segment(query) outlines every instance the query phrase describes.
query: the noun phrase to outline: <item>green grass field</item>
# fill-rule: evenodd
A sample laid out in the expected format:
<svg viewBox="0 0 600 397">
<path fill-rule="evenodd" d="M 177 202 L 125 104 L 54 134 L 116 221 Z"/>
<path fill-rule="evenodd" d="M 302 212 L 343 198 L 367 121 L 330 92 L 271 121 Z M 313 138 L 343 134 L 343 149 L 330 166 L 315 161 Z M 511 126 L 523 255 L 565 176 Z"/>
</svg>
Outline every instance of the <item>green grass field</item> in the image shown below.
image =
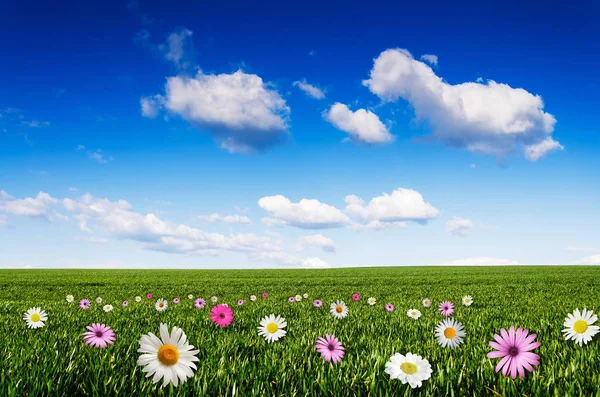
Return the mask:
<svg viewBox="0 0 600 397">
<path fill-rule="evenodd" d="M 583 348 L 563 338 L 561 328 L 567 313 L 583 306 L 600 313 L 600 267 L 543 267 L 433 268 L 374 268 L 368 269 L 201 271 L 179 270 L 0 270 L 0 395 L 13 396 L 147 395 L 242 396 L 314 395 L 331 396 L 357 395 L 390 396 L 600 396 L 600 336 Z M 199 351 L 198 372 L 182 386 L 161 388 L 144 375 L 136 364 L 140 335 L 158 331 L 161 322 L 182 328 Z M 511 325 L 520 326 L 538 334 L 540 363 L 535 372 L 514 381 L 494 372 L 496 361 L 485 358 L 494 333 Z M 384 373 L 385 364 L 395 352 L 419 354 L 430 361 L 434 372 L 421 389 L 412 389 Z M 468 334 L 462 347 L 452 350 L 438 346 L 432 332 L 441 318 L 436 305 L 444 299 L 458 304 L 454 318 L 463 323 Z M 335 334 L 347 349 L 341 365 L 326 364 L 313 349 L 314 341 L 326 333 Z M 84 344 L 80 335 L 91 322 L 107 323 L 116 331 L 115 345 L 96 350 Z M 256 332 L 261 317 L 273 313 L 282 315 L 288 321 L 287 336 L 279 342 L 268 345 Z M 210 297 L 214 295 L 234 308 L 235 322 L 222 330 L 209 321 Z M 28 329 L 21 316 L 31 306 L 40 306 L 50 317 L 42 329 Z M 350 310 L 348 318 L 336 321 L 329 313 L 328 304 L 337 299 L 345 300 Z M 206 298 L 208 306 L 202 310 L 194 309 L 187 295 Z M 156 298 L 169 299 L 170 307 L 162 314 L 153 309 Z M 289 296 L 308 293 L 310 299 L 291 304 L 286 301 Z M 406 316 L 408 308 L 420 309 L 424 315 L 416 321 Z M 81 311 L 77 303 L 82 297 L 92 300 L 91 310 Z M 461 306 L 460 299 L 469 293 L 476 302 L 470 307 Z M 269 298 L 250 302 L 249 295 L 269 292 Z M 426 310 L 420 304 L 424 296 L 432 299 L 435 305 Z M 323 299 L 324 307 L 318 310 L 312 306 L 312 299 Z M 388 301 L 397 308 L 392 314 L 383 309 Z M 107 302 L 116 308 L 107 314 L 101 308 Z M 378 299 L 372 308 L 365 301 L 370 295 Z M 76 296 L 72 305 L 65 301 L 67 293 Z M 358 303 L 351 300 L 353 292 L 362 295 Z M 240 309 L 235 305 L 239 298 L 247 301 Z M 97 296 L 104 298 L 101 306 L 93 302 Z M 144 297 L 141 303 L 133 302 L 136 294 Z M 179 305 L 172 304 L 174 296 L 182 299 Z M 129 300 L 130 307 L 120 307 L 123 300 Z M 155 295 L 151 301 L 145 298 L 146 292 Z"/>
</svg>

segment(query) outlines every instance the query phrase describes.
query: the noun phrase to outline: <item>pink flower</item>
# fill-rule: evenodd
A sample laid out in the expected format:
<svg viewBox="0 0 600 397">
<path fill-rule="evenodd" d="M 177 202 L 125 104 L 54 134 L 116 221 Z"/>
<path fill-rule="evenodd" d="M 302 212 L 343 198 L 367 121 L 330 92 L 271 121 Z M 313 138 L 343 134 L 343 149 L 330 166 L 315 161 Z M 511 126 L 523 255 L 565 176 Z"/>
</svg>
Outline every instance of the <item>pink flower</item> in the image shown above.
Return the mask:
<svg viewBox="0 0 600 397">
<path fill-rule="evenodd" d="M 205 300 L 201 298 L 197 298 L 194 303 L 194 307 L 198 309 L 203 309 L 205 305 Z"/>
<path fill-rule="evenodd" d="M 177 297 L 173 299 L 173 302 L 176 304 L 178 304 L 180 301 L 181 300 Z"/>
<path fill-rule="evenodd" d="M 359 301 L 360 299 L 360 295 L 355 293 L 355 294 L 352 295 L 352 299 L 355 301 Z"/>
<path fill-rule="evenodd" d="M 226 327 L 230 325 L 234 318 L 232 310 L 227 305 L 223 304 L 218 304 L 212 308 L 210 316 L 211 320 L 217 325 L 221 327 Z"/>
<path fill-rule="evenodd" d="M 315 344 L 315 348 L 324 360 L 328 362 L 339 363 L 344 356 L 344 348 L 338 339 L 334 335 L 330 335 L 326 334 L 325 338 L 319 337 Z"/>
<path fill-rule="evenodd" d="M 81 299 L 79 303 L 79 307 L 84 310 L 88 310 L 90 306 L 90 301 L 87 299 Z"/>
<path fill-rule="evenodd" d="M 295 297 L 289 297 L 288 300 L 288 302 L 293 303 L 295 302 Z"/>
<path fill-rule="evenodd" d="M 152 296 L 154 296 L 150 293 L 146 295 L 147 299 L 152 299 Z"/>
<path fill-rule="evenodd" d="M 85 327 L 90 331 L 83 333 L 83 341 L 90 346 L 98 348 L 106 348 L 110 344 L 114 344 L 115 336 L 114 331 L 110 329 L 110 327 L 103 324 L 94 324 Z"/>
<path fill-rule="evenodd" d="M 122 305 L 123 307 L 127 307 L 128 305 L 128 301 L 123 301 Z"/>
<path fill-rule="evenodd" d="M 447 317 L 452 315 L 454 312 L 454 304 L 449 301 L 445 301 L 440 304 L 439 309 L 442 315 Z"/>
<path fill-rule="evenodd" d="M 244 300 L 240 299 L 241 300 L 238 300 L 237 304 L 238 306 L 242 306 L 244 304 Z"/>
<path fill-rule="evenodd" d="M 385 308 L 388 312 L 392 312 L 394 311 L 394 307 L 391 303 L 387 303 L 385 306 Z"/>
<path fill-rule="evenodd" d="M 268 296 L 267 292 L 263 292 L 262 294 L 262 298 L 267 298 Z"/>
<path fill-rule="evenodd" d="M 313 301 L 313 306 L 318 308 L 322 307 L 323 304 L 322 301 L 317 299 Z"/>
<path fill-rule="evenodd" d="M 516 379 L 517 373 L 522 379 L 525 374 L 524 368 L 530 372 L 534 371 L 534 366 L 538 366 L 540 357 L 537 354 L 530 352 L 540 346 L 540 342 L 533 342 L 537 335 L 535 334 L 528 335 L 529 331 L 518 328 L 515 334 L 514 326 L 511 326 L 508 332 L 503 328 L 500 330 L 501 336 L 494 334 L 495 341 L 489 341 L 490 346 L 497 350 L 487 353 L 487 358 L 502 358 L 497 365 L 495 371 L 498 372 L 502 369 L 502 375 L 506 377 L 510 373 L 511 379 Z"/>
</svg>

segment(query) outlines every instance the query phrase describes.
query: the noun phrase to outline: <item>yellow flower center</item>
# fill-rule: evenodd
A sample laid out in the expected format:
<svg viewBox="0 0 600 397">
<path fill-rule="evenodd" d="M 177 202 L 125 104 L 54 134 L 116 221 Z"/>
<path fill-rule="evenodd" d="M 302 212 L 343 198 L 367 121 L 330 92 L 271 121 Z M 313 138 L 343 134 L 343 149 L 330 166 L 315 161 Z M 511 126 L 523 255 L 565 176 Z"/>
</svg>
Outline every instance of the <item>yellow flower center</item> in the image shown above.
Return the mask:
<svg viewBox="0 0 600 397">
<path fill-rule="evenodd" d="M 465 298 L 465 302 L 468 303 L 470 302 L 470 299 L 469 298 Z"/>
<path fill-rule="evenodd" d="M 164 307 L 164 303 L 162 302 L 160 302 L 159 305 L 159 307 L 162 307 L 160 308 Z"/>
<path fill-rule="evenodd" d="M 400 369 L 405 373 L 409 375 L 415 374 L 417 372 L 417 368 L 415 364 L 409 362 L 405 362 L 401 364 Z"/>
<path fill-rule="evenodd" d="M 177 363 L 179 358 L 179 352 L 175 346 L 169 344 L 165 344 L 159 348 L 158 353 L 158 358 L 161 363 L 167 366 L 171 366 Z"/>
<path fill-rule="evenodd" d="M 410 313 L 414 316 L 417 316 L 417 313 L 414 311 Z"/>
<path fill-rule="evenodd" d="M 577 321 L 576 321 L 573 327 L 573 329 L 576 333 L 581 334 L 583 334 L 588 329 L 588 325 L 587 321 L 583 320 L 579 320 Z"/>
<path fill-rule="evenodd" d="M 31 321 L 36 322 L 40 321 L 41 317 L 39 314 L 35 313 L 31 315 Z"/>
<path fill-rule="evenodd" d="M 446 328 L 444 331 L 444 336 L 449 339 L 451 339 L 455 337 L 456 335 L 456 330 L 453 328 Z"/>
<path fill-rule="evenodd" d="M 275 323 L 271 323 L 267 325 L 266 330 L 271 334 L 272 334 L 278 331 L 279 328 L 277 324 Z"/>
<path fill-rule="evenodd" d="M 342 313 L 343 311 L 343 307 L 338 305 L 336 308 L 336 312 L 338 313 Z"/>
</svg>

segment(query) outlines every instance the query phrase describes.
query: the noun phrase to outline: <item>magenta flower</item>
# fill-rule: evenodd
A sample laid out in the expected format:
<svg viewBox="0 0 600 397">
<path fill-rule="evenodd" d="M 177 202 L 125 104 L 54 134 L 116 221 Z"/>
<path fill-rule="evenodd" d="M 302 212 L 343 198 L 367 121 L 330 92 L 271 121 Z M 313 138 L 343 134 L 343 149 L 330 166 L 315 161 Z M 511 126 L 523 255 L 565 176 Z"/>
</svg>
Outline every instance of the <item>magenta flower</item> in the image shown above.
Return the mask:
<svg viewBox="0 0 600 397">
<path fill-rule="evenodd" d="M 227 305 L 223 304 L 218 304 L 212 308 L 210 316 L 211 320 L 217 325 L 221 327 L 226 327 L 230 325 L 234 318 L 232 310 Z"/>
<path fill-rule="evenodd" d="M 321 300 L 316 299 L 316 300 L 313 301 L 313 306 L 318 308 L 322 307 L 323 304 Z"/>
<path fill-rule="evenodd" d="M 152 296 L 154 296 L 150 293 L 149 293 L 146 295 L 147 299 L 152 299 Z"/>
<path fill-rule="evenodd" d="M 114 344 L 115 337 L 115 333 L 110 327 L 103 324 L 97 324 L 95 323 L 90 326 L 85 326 L 89 331 L 83 333 L 83 341 L 90 346 L 98 348 L 106 348 L 110 344 Z"/>
<path fill-rule="evenodd" d="M 355 293 L 355 294 L 352 295 L 352 299 L 355 301 L 359 301 L 360 299 L 360 295 Z"/>
<path fill-rule="evenodd" d="M 268 296 L 267 292 L 263 292 L 261 296 L 263 297 L 261 298 L 267 298 Z"/>
<path fill-rule="evenodd" d="M 454 312 L 454 304 L 449 301 L 445 301 L 440 304 L 439 309 L 442 315 L 447 317 L 452 315 Z"/>
<path fill-rule="evenodd" d="M 490 340 L 489 345 L 497 350 L 490 352 L 485 355 L 489 358 L 502 358 L 497 365 L 495 371 L 498 372 L 502 369 L 502 375 L 506 377 L 510 373 L 511 378 L 515 380 L 518 372 L 519 377 L 523 378 L 525 374 L 524 368 L 530 372 L 534 371 L 534 366 L 538 366 L 540 357 L 537 354 L 530 352 L 540 346 L 540 342 L 533 342 L 537 335 L 535 334 L 528 335 L 529 331 L 526 329 L 518 328 L 515 334 L 514 326 L 511 326 L 508 332 L 503 328 L 500 330 L 501 336 L 494 334 L 495 342 Z"/>
<path fill-rule="evenodd" d="M 81 299 L 79 303 L 79 307 L 84 310 L 88 310 L 90 306 L 90 301 L 87 299 Z"/>
<path fill-rule="evenodd" d="M 200 298 L 197 298 L 194 303 L 194 307 L 198 309 L 203 309 L 206 303 L 204 299 Z"/>
<path fill-rule="evenodd" d="M 388 312 L 392 312 L 394 311 L 394 307 L 391 303 L 387 303 L 385 306 L 385 308 Z"/>
<path fill-rule="evenodd" d="M 128 301 L 124 300 L 126 301 L 123 301 L 122 305 L 123 307 L 127 307 L 128 305 Z"/>
<path fill-rule="evenodd" d="M 288 300 L 288 302 L 293 303 L 295 302 L 295 297 L 289 297 Z"/>
<path fill-rule="evenodd" d="M 177 297 L 173 299 L 173 302 L 176 304 L 178 304 L 180 301 L 181 300 Z"/>
<path fill-rule="evenodd" d="M 240 299 L 241 300 L 238 300 L 237 304 L 238 306 L 242 306 L 244 304 L 244 300 Z"/>
<path fill-rule="evenodd" d="M 334 335 L 330 335 L 326 334 L 325 338 L 319 337 L 315 344 L 315 348 L 324 360 L 328 362 L 339 363 L 344 356 L 344 348 L 341 343 Z"/>
</svg>

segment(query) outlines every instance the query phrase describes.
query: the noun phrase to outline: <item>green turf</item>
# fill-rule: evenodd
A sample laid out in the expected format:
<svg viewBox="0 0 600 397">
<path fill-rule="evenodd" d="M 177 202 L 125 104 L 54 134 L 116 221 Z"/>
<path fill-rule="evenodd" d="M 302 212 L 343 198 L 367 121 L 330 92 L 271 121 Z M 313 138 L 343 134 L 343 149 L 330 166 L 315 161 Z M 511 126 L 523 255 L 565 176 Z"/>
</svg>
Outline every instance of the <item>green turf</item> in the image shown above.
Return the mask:
<svg viewBox="0 0 600 397">
<path fill-rule="evenodd" d="M 600 396 L 600 336 L 582 348 L 560 335 L 565 315 L 574 309 L 586 307 L 600 313 L 600 267 L 542 267 L 372 268 L 309 270 L 225 270 L 221 271 L 77 270 L 0 270 L 0 395 L 59 396 L 97 395 L 152 396 L 174 395 L 245 396 L 305 395 L 418 396 Z M 140 335 L 157 331 L 161 322 L 181 327 L 200 351 L 197 374 L 179 388 L 161 388 L 147 379 L 136 364 Z M 488 342 L 500 328 L 517 325 L 539 334 L 541 363 L 536 372 L 516 381 L 493 372 L 497 360 L 487 359 Z M 437 346 L 432 330 L 442 318 L 435 307 L 426 310 L 420 306 L 423 297 L 430 297 L 435 304 L 448 299 L 458 304 L 454 318 L 464 324 L 468 335 L 462 348 L 450 350 Z M 395 352 L 419 354 L 430 361 L 434 372 L 421 389 L 412 389 L 384 373 L 385 364 Z M 218 329 L 209 320 L 210 302 L 204 310 L 193 309 L 188 293 L 207 299 L 216 294 L 220 301 L 234 307 L 235 322 L 227 329 Z M 325 364 L 313 349 L 315 339 L 327 333 L 337 335 L 348 351 L 340 365 Z M 116 331 L 116 344 L 104 350 L 87 347 L 79 336 L 91 322 L 104 322 Z M 257 333 L 256 327 L 261 317 L 273 313 L 282 315 L 288 321 L 288 334 L 279 343 L 267 344 Z M 49 318 L 44 328 L 28 330 L 21 314 L 34 305 L 47 311 Z M 334 320 L 326 306 L 338 298 L 349 305 L 350 314 L 345 320 Z M 77 300 L 85 297 L 91 300 L 99 296 L 116 308 L 108 314 L 93 302 L 89 311 L 79 310 Z M 156 312 L 153 305 L 156 298 L 182 298 L 179 305 L 171 304 L 165 313 Z M 417 322 L 405 316 L 408 308 L 420 308 L 424 314 Z M 309 299 L 293 304 L 287 302 L 288 296 L 309 293 Z M 468 308 L 459 304 L 465 294 L 471 294 L 476 302 Z M 250 303 L 248 296 L 268 291 L 270 297 Z M 133 302 L 135 295 L 154 294 L 152 301 Z M 313 298 L 322 299 L 326 305 L 321 310 L 311 307 Z M 365 303 L 369 295 L 378 298 L 374 308 Z M 386 313 L 384 303 L 394 303 L 396 312 Z M 76 302 L 71 305 L 65 301 L 66 294 L 74 294 Z M 351 302 L 351 293 L 360 293 L 361 301 Z M 239 298 L 247 301 L 240 309 L 235 304 Z M 129 300 L 130 307 L 121 308 L 122 300 Z"/>
</svg>

